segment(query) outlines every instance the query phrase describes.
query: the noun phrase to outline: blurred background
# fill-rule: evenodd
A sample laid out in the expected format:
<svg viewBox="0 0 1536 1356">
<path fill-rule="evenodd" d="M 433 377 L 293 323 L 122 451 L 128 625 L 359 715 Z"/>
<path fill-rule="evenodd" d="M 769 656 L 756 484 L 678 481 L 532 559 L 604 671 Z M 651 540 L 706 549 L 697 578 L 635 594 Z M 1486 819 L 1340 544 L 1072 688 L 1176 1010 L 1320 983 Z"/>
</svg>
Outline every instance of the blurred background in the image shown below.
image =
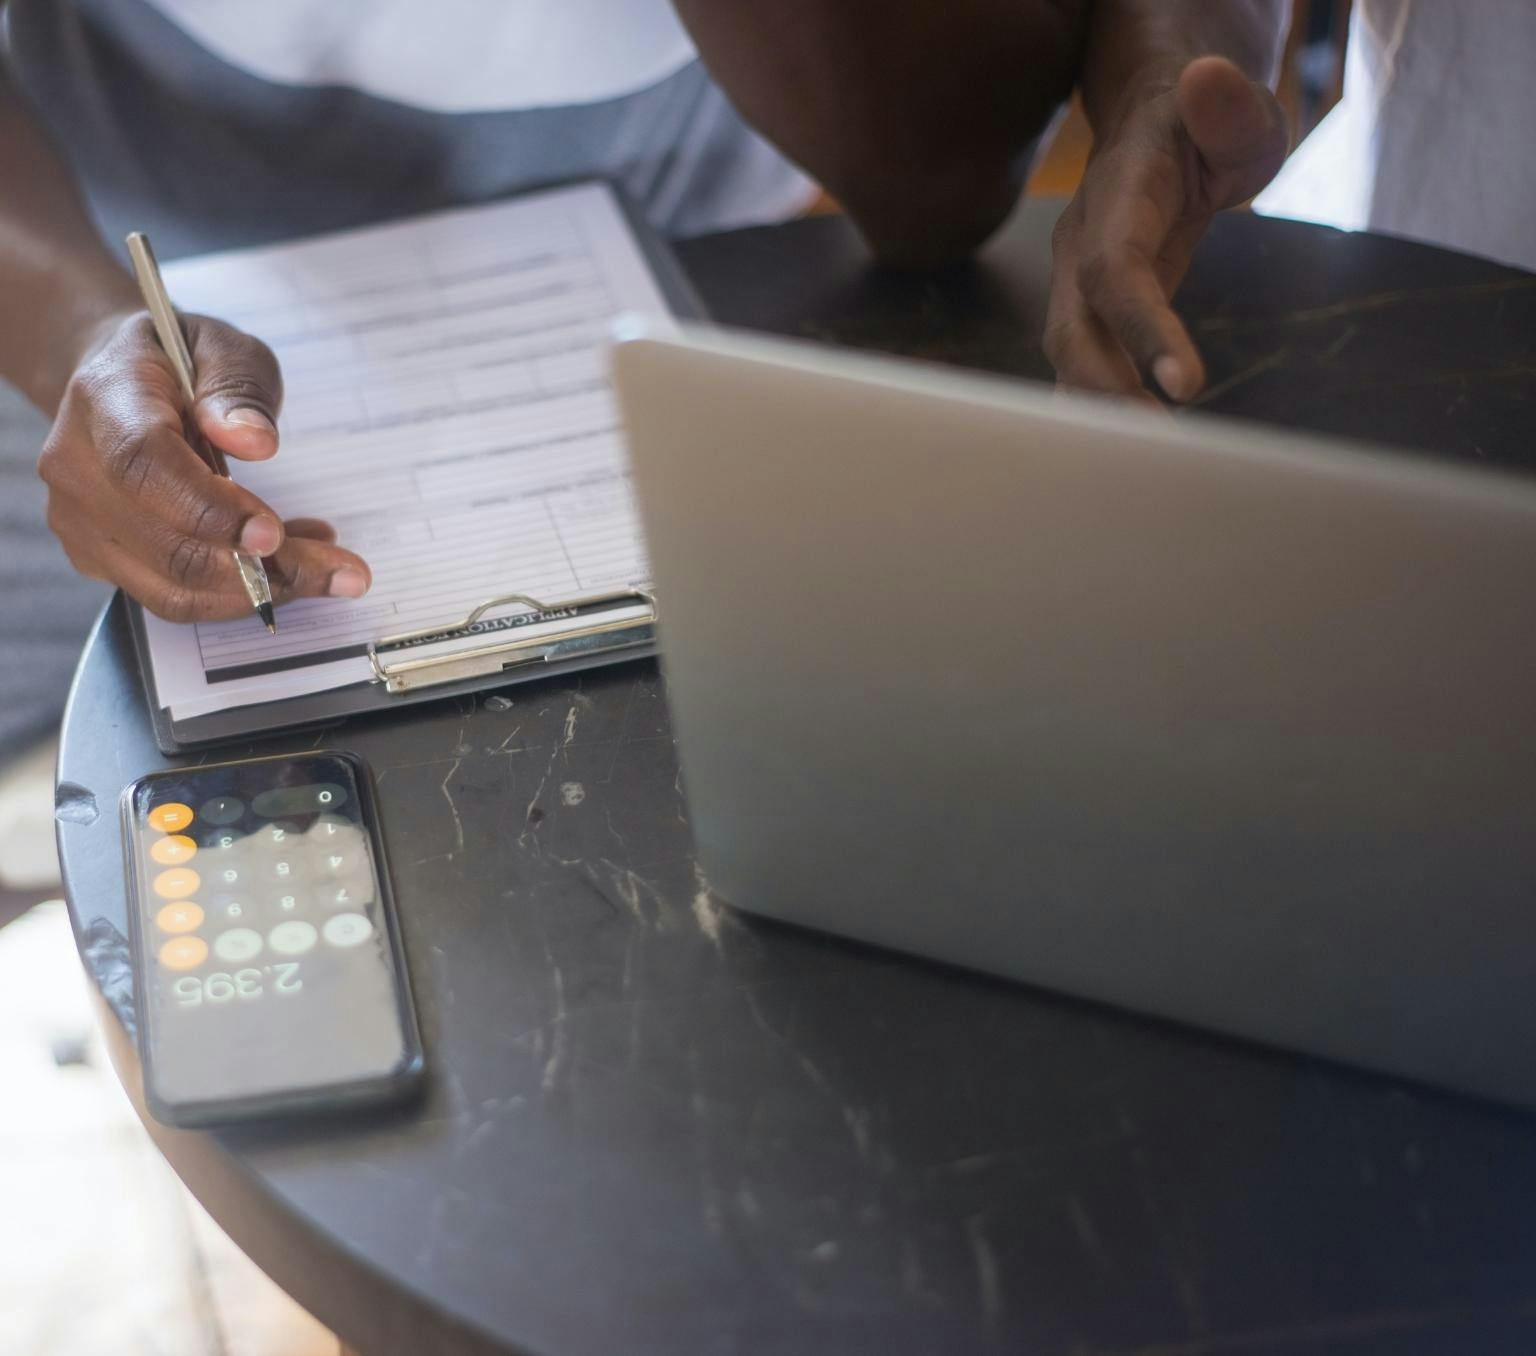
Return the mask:
<svg viewBox="0 0 1536 1356">
<path fill-rule="evenodd" d="M 93 1007 L 73 944 L 54 857 L 52 809 L 54 746 L 49 741 L 0 767 L 0 1083 L 8 1092 L 0 1124 L 0 1354 L 15 1356 L 336 1356 L 338 1340 L 273 1286 L 204 1213 L 156 1152 L 123 1094 L 96 1035 Z M 1299 143 L 1340 97 L 1350 0 L 1297 0 L 1279 90 Z M 1092 143 L 1082 110 L 1073 107 L 1030 181 L 1032 194 L 1065 198 L 1076 190 Z M 41 444 L 44 422 L 12 392 L 0 385 L 0 436 Z M 28 486 L 26 496 L 5 494 L 8 503 L 41 501 L 40 487 Z"/>
</svg>

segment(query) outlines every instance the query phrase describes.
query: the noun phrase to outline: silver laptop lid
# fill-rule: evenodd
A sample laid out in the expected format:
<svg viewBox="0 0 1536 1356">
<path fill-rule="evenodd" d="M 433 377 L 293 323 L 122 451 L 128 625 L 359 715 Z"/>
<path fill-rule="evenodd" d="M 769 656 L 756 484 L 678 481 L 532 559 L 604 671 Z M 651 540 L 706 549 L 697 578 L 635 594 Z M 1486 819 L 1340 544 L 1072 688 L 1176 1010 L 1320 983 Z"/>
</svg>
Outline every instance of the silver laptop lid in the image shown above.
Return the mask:
<svg viewBox="0 0 1536 1356">
<path fill-rule="evenodd" d="M 1536 486 L 1523 479 L 1196 417 L 1169 418 L 927 367 L 699 330 L 619 345 L 614 359 L 658 588 L 664 656 L 699 847 L 716 891 L 739 907 L 1157 1014 L 1496 1096 L 1536 1102 L 1536 572 Z"/>
</svg>

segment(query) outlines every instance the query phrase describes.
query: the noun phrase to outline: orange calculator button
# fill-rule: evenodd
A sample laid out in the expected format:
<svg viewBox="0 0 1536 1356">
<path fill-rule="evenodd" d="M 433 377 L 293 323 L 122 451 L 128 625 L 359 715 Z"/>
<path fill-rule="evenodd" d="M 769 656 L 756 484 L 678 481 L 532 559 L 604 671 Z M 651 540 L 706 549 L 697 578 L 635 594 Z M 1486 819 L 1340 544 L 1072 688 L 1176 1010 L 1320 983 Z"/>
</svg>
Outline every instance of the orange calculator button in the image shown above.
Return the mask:
<svg viewBox="0 0 1536 1356">
<path fill-rule="evenodd" d="M 147 814 L 148 822 L 153 829 L 163 833 L 177 833 L 191 824 L 194 814 L 191 808 L 181 803 L 171 802 L 156 806 Z"/>
<path fill-rule="evenodd" d="M 161 964 L 172 970 L 182 970 L 194 968 L 205 960 L 208 954 L 208 946 L 202 939 L 194 936 L 180 936 L 166 942 L 160 949 L 158 955 Z"/>
<path fill-rule="evenodd" d="M 179 865 L 190 860 L 197 853 L 197 846 L 193 839 L 184 835 L 175 834 L 154 840 L 149 850 L 154 861 L 162 865 Z"/>
<path fill-rule="evenodd" d="M 205 918 L 204 910 L 196 903 L 186 900 L 163 906 L 156 915 L 155 920 L 158 929 L 168 933 L 184 933 L 193 931 L 201 925 Z"/>
<path fill-rule="evenodd" d="M 159 897 L 169 900 L 182 899 L 197 892 L 202 880 L 196 871 L 185 867 L 178 867 L 159 873 L 152 882 L 152 888 Z"/>
</svg>

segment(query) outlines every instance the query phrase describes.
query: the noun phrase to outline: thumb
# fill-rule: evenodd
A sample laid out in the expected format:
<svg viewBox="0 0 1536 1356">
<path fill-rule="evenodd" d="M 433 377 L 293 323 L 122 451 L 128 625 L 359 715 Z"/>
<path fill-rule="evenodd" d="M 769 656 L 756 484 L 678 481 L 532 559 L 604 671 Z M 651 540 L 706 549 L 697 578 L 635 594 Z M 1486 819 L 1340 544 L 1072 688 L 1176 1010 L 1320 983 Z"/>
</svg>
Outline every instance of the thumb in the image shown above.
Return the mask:
<svg viewBox="0 0 1536 1356">
<path fill-rule="evenodd" d="M 278 444 L 276 421 L 282 398 L 282 380 L 278 364 L 270 349 L 259 340 L 220 321 L 200 316 L 185 317 L 189 345 L 197 375 L 195 417 L 199 430 L 213 444 L 227 454 L 246 460 L 262 460 L 275 454 Z"/>
<path fill-rule="evenodd" d="M 1196 59 L 1184 68 L 1177 89 L 1178 112 L 1185 131 L 1203 161 L 1205 207 L 1214 212 L 1237 205 L 1256 195 L 1276 175 L 1288 151 L 1288 134 L 1284 113 L 1272 93 L 1225 58 L 1210 56 Z"/>
</svg>

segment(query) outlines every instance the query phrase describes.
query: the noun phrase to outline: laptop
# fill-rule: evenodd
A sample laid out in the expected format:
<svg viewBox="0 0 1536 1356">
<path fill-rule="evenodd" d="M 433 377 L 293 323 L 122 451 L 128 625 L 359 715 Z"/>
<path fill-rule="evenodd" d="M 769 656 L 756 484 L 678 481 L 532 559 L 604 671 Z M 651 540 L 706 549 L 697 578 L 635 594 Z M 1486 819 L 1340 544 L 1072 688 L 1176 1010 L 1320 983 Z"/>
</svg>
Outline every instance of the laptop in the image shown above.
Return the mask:
<svg viewBox="0 0 1536 1356">
<path fill-rule="evenodd" d="M 717 894 L 737 908 L 1134 1010 L 1494 1098 L 1536 1105 L 1536 481 L 1191 414 L 1175 417 L 921 365 L 697 328 L 619 343 L 613 359 L 657 588 L 664 662 L 701 861 Z"/>
</svg>

